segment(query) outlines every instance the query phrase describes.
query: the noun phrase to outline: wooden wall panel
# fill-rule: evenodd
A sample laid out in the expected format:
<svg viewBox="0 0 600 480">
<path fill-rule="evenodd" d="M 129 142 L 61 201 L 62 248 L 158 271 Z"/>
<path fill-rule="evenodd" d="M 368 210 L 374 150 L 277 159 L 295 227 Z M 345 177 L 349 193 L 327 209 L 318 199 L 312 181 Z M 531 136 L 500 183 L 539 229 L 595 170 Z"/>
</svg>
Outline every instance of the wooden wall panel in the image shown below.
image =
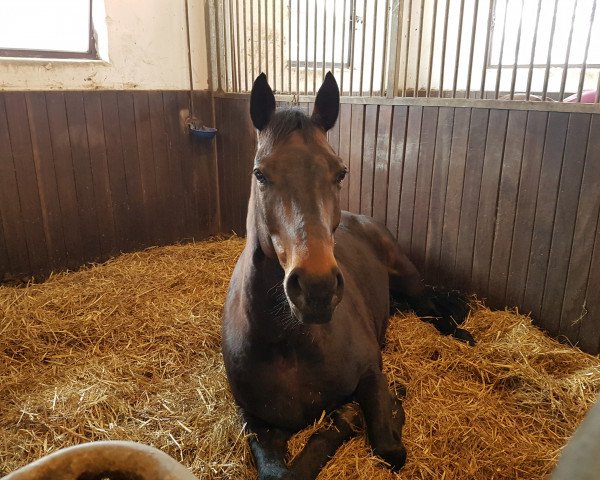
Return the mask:
<svg viewBox="0 0 600 480">
<path fill-rule="evenodd" d="M 34 276 L 42 278 L 51 271 L 77 268 L 88 262 L 100 261 L 120 252 L 218 233 L 218 208 L 214 142 L 192 139 L 183 123 L 189 111 L 189 92 L 91 92 L 0 92 L 0 280 Z M 209 93 L 197 93 L 196 103 L 205 124 L 212 124 L 212 100 Z"/>
<path fill-rule="evenodd" d="M 592 353 L 600 350 L 600 219 L 600 115 L 472 108 L 373 105 L 343 104 L 338 124 L 328 134 L 333 147 L 351 171 L 339 195 L 343 209 L 370 214 L 384 222 L 421 269 L 426 281 L 479 294 L 495 307 L 518 307 L 551 333 L 561 335 Z M 203 93 L 196 95 L 197 115 L 204 125 L 215 123 L 220 132 L 215 142 L 191 139 L 183 124 L 189 108 L 188 92 L 16 92 L 0 94 L 0 265 L 2 276 L 42 275 L 53 269 L 71 268 L 124 251 L 233 231 L 243 234 L 256 136 L 248 115 L 249 98 L 222 98 Z M 305 102 L 299 106 L 308 113 L 310 105 Z"/>
<path fill-rule="evenodd" d="M 596 294 L 600 279 L 600 195 L 600 115 L 472 108 L 378 105 L 375 99 L 372 104 L 342 104 L 339 121 L 329 136 L 334 148 L 349 167 L 351 172 L 341 192 L 341 206 L 355 212 L 369 214 L 384 222 L 420 268 L 426 281 L 476 293 L 494 307 L 518 307 L 521 312 L 529 313 L 540 326 L 592 352 L 600 350 L 600 296 Z M 221 189 L 230 193 L 221 197 L 228 206 L 223 218 L 245 209 L 246 195 L 227 185 L 235 176 L 221 173 Z M 238 123 L 245 110 L 238 110 L 234 99 L 217 99 L 222 108 L 219 125 L 225 130 Z M 219 168 L 234 169 L 239 156 L 225 143 L 219 153 Z"/>
</svg>

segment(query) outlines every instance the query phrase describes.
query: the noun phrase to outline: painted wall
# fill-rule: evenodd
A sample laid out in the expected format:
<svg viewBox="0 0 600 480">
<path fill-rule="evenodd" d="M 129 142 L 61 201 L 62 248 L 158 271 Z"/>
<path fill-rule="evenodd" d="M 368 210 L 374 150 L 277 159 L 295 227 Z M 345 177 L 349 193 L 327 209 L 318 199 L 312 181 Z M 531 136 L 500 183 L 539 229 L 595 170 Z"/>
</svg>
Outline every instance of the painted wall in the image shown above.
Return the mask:
<svg viewBox="0 0 600 480">
<path fill-rule="evenodd" d="M 105 6 L 109 61 L 60 61 L 0 59 L 0 90 L 178 90 L 189 89 L 188 50 L 185 17 L 185 0 L 145 0 L 141 2 L 127 2 L 120 0 L 104 0 Z M 189 0 L 190 30 L 192 49 L 194 88 L 200 90 L 208 89 L 208 65 L 205 30 L 205 0 Z"/>
</svg>

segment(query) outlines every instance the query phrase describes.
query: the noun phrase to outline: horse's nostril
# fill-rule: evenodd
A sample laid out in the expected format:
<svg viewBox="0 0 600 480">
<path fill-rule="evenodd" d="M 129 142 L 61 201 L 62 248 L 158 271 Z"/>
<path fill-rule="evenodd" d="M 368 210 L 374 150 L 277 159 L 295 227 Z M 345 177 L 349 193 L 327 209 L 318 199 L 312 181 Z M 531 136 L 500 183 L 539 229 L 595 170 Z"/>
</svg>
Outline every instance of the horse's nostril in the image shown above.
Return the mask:
<svg viewBox="0 0 600 480">
<path fill-rule="evenodd" d="M 343 295 L 344 287 L 344 278 L 339 268 L 335 267 L 334 271 L 335 281 L 335 289 L 334 287 L 335 297 L 336 303 L 340 303 L 338 302 L 341 301 Z"/>
<path fill-rule="evenodd" d="M 288 276 L 286 280 L 285 286 L 286 292 L 289 297 L 293 303 L 297 303 L 302 294 L 303 289 L 301 284 L 300 273 L 298 269 L 294 269 Z"/>
</svg>

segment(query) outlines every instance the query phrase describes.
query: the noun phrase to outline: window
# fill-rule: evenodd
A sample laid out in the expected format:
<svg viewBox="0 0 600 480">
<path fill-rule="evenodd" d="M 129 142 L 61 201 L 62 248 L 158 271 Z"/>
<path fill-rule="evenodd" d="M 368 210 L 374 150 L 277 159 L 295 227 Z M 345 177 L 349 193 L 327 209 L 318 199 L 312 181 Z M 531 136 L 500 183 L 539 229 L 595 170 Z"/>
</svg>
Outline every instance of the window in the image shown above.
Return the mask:
<svg viewBox="0 0 600 480">
<path fill-rule="evenodd" d="M 0 0 L 0 57 L 51 58 L 73 58 L 98 59 L 98 55 L 93 22 L 92 0 Z"/>
</svg>

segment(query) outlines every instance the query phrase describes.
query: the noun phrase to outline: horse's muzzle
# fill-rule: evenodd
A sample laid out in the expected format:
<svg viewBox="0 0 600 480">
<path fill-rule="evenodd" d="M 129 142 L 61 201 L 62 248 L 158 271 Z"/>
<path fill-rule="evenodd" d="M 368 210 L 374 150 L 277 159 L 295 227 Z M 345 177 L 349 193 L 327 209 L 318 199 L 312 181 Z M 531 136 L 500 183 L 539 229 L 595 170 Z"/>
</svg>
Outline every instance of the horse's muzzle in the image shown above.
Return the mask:
<svg viewBox="0 0 600 480">
<path fill-rule="evenodd" d="M 312 324 L 322 324 L 327 323 L 332 319 L 334 310 L 342 299 L 344 288 L 344 280 L 341 272 L 336 265 L 328 274 L 315 275 L 307 272 L 301 268 L 294 268 L 287 276 L 285 280 L 285 290 L 294 316 L 303 323 Z"/>
</svg>

